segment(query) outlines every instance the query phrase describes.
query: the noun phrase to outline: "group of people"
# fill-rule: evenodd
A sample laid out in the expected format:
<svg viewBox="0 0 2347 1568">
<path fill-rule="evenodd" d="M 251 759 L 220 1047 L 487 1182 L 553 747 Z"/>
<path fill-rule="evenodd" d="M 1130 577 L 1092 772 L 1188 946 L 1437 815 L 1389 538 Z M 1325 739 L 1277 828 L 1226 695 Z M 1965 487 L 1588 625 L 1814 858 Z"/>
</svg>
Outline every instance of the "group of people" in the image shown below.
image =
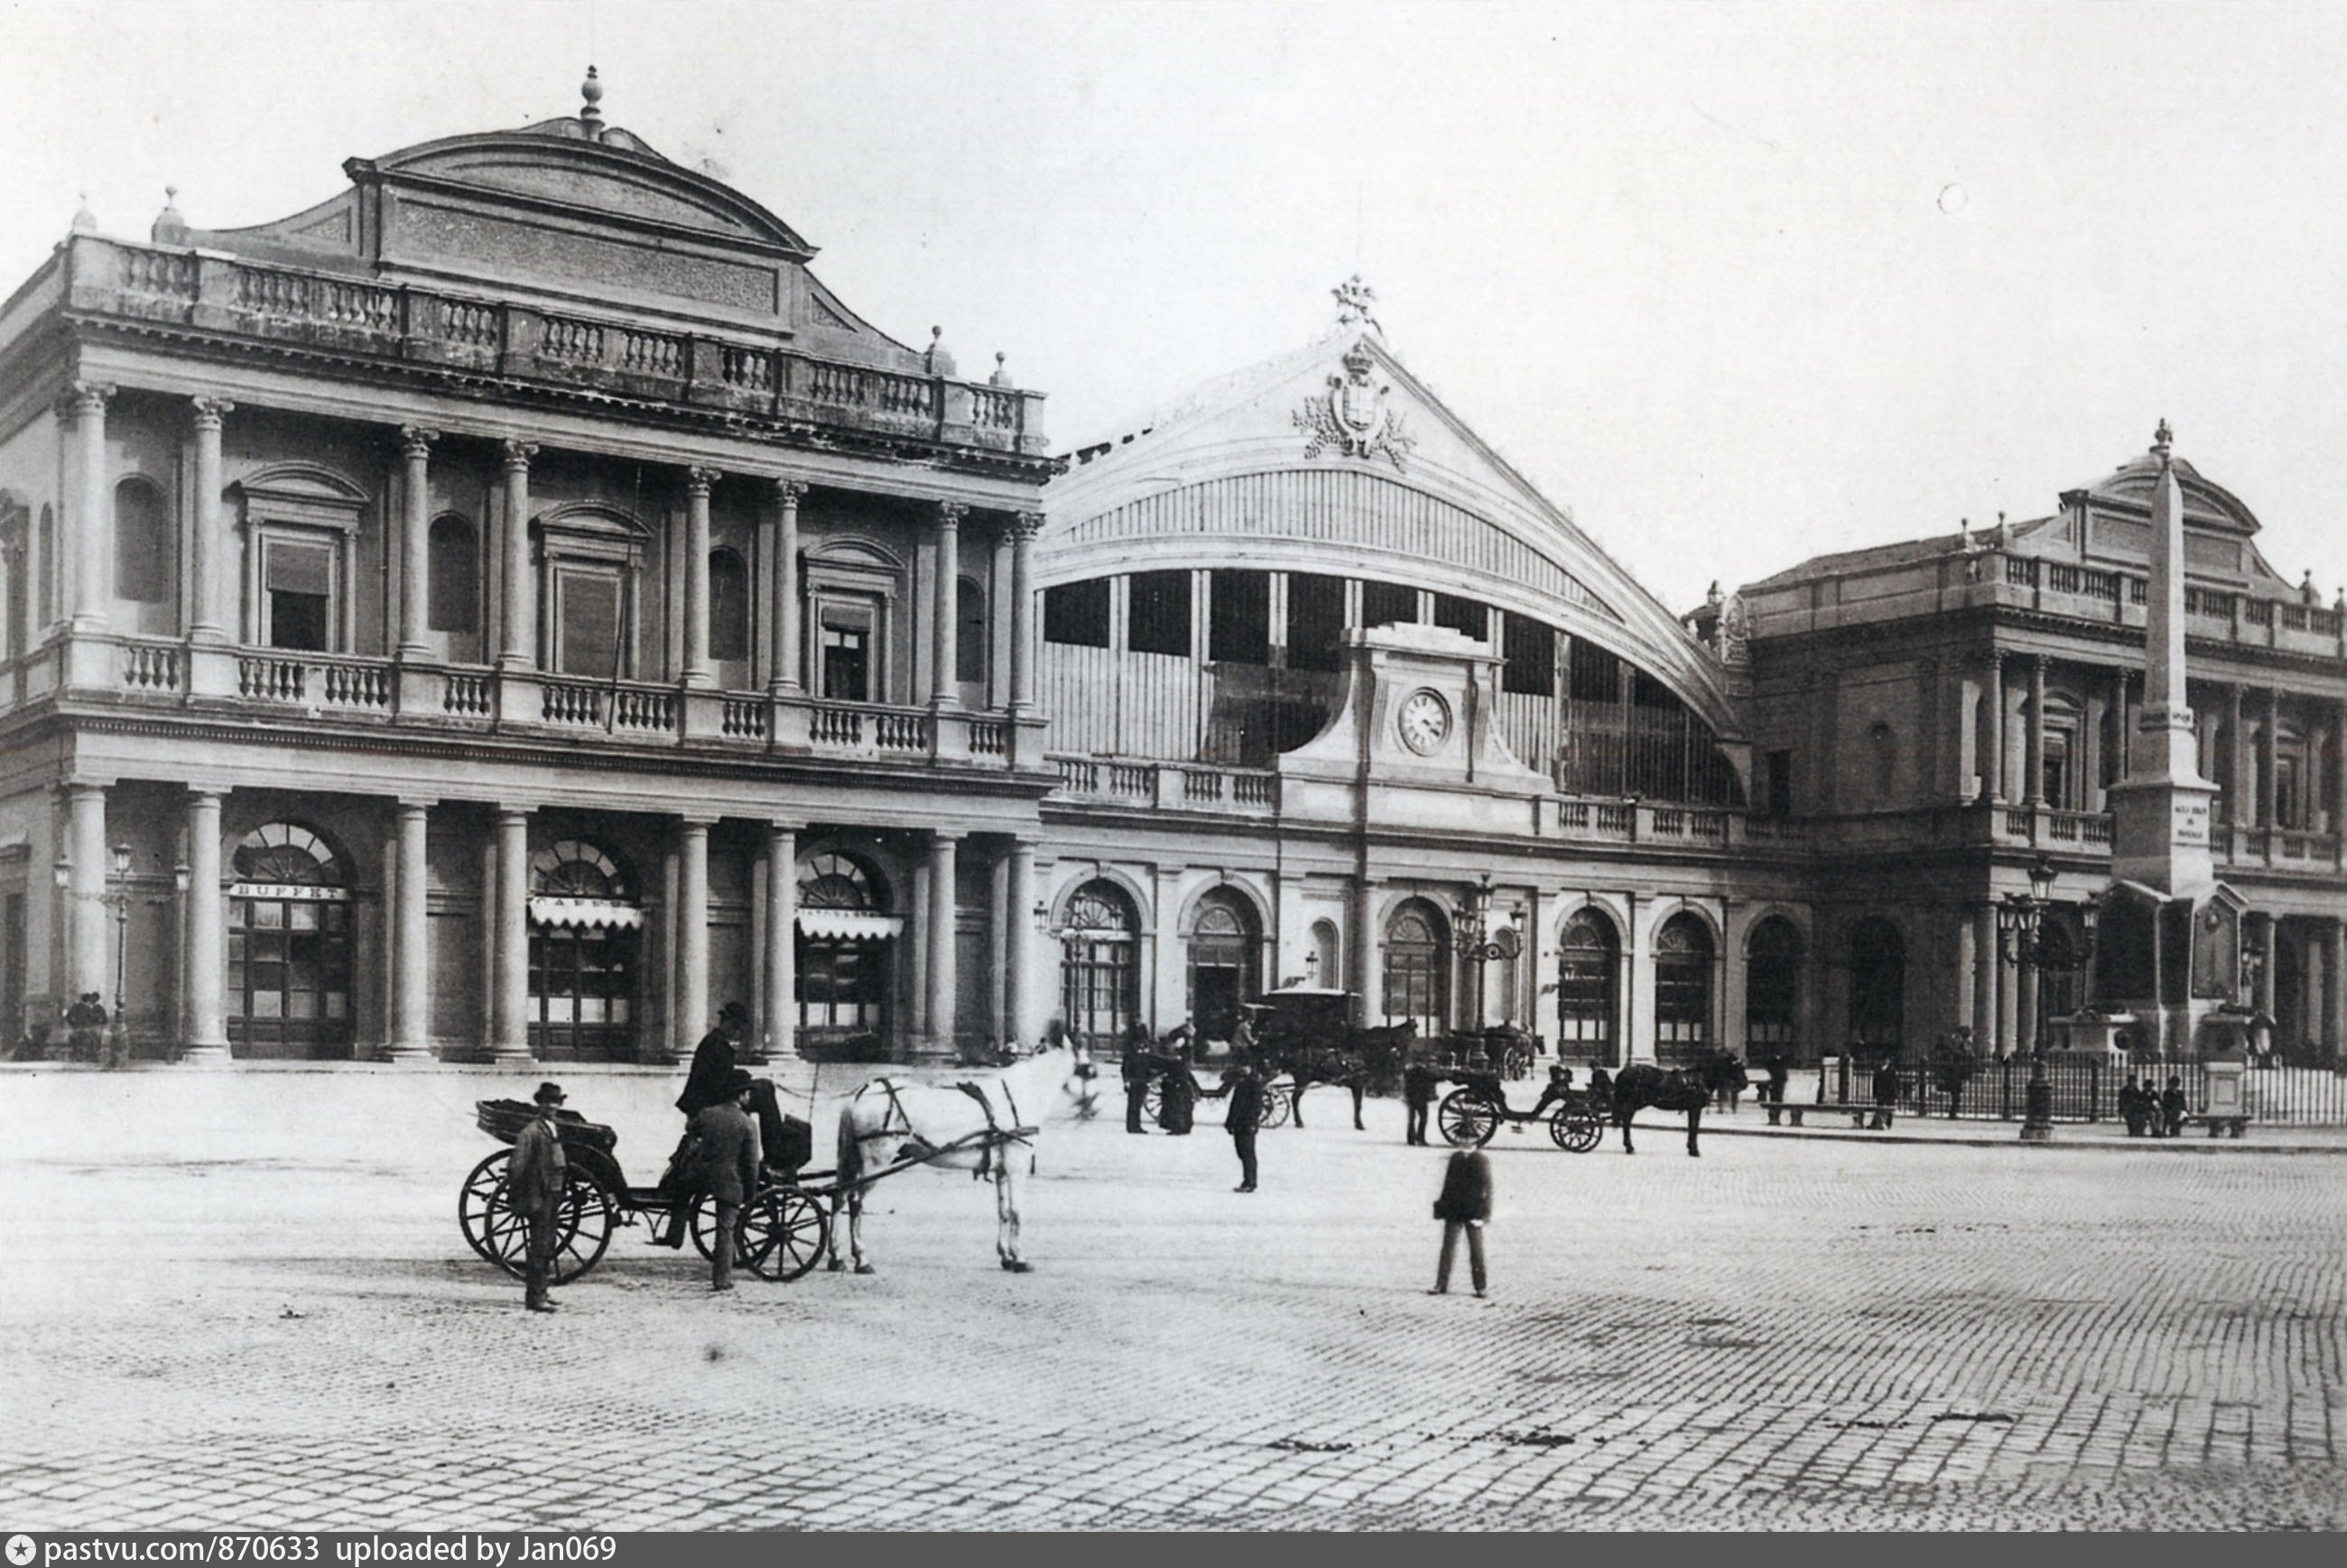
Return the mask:
<svg viewBox="0 0 2347 1568">
<path fill-rule="evenodd" d="M 2180 1137 L 2188 1111 L 2188 1102 L 2178 1075 L 2168 1076 L 2165 1091 L 2155 1092 L 2148 1084 L 2139 1083 L 2137 1075 L 2129 1074 L 2118 1092 L 2116 1104 L 2129 1137 Z"/>
<path fill-rule="evenodd" d="M 1202 1091 L 1190 1071 L 1194 1032 L 1186 1023 L 1169 1032 L 1163 1044 L 1151 1037 L 1146 1027 L 1137 1021 L 1129 1027 L 1122 1047 L 1121 1072 L 1126 1098 L 1126 1132 L 1145 1136 L 1146 1096 L 1153 1081 L 1160 1083 L 1159 1127 L 1170 1135 L 1186 1136 L 1194 1129 L 1196 1102 L 1202 1093 L 1226 1101 L 1224 1126 L 1231 1136 L 1242 1174 L 1235 1192 L 1254 1193 L 1257 1184 L 1256 1137 L 1264 1104 L 1265 1076 L 1254 1057 L 1252 1034 L 1242 1021 L 1230 1062 L 1217 1088 Z"/>
</svg>

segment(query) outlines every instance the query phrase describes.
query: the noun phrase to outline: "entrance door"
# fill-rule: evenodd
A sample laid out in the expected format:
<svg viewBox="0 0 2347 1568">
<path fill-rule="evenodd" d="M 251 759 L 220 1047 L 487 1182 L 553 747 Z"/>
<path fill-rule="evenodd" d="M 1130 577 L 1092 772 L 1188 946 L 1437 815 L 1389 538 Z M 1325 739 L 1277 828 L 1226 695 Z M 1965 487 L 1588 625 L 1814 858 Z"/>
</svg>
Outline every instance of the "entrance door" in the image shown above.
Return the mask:
<svg viewBox="0 0 2347 1568">
<path fill-rule="evenodd" d="M 283 896 L 294 889 L 232 890 L 229 904 L 227 999 L 231 1038 L 243 1057 L 344 1060 L 352 1055 L 353 1033 L 350 1008 L 353 948 L 347 901 Z"/>
<path fill-rule="evenodd" d="M 631 927 L 539 926 L 533 928 L 530 944 L 531 1044 L 540 1059 L 632 1061 L 638 1058 L 633 1003 L 639 933 Z"/>
<path fill-rule="evenodd" d="M 1198 967 L 1193 970 L 1193 1028 L 1199 1040 L 1228 1041 L 1235 1033 L 1240 1000 L 1240 972 L 1235 967 Z"/>
</svg>

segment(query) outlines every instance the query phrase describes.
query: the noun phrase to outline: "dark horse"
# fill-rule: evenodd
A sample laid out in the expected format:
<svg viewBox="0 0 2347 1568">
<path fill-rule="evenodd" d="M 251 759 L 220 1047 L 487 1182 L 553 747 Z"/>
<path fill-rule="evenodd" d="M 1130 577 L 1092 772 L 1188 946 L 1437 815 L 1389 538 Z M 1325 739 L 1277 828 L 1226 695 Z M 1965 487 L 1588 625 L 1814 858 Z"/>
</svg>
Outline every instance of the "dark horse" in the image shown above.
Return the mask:
<svg viewBox="0 0 2347 1568">
<path fill-rule="evenodd" d="M 1387 1027 L 1348 1030 L 1341 1047 L 1297 1043 L 1275 1046 L 1268 1053 L 1271 1071 L 1286 1071 L 1291 1078 L 1290 1102 L 1296 1127 L 1304 1127 L 1301 1108 L 1305 1091 L 1316 1082 L 1342 1086 L 1351 1092 L 1355 1130 L 1364 1132 L 1363 1109 L 1365 1096 L 1371 1085 L 1388 1080 L 1406 1055 L 1416 1030 L 1413 1022 Z"/>
<path fill-rule="evenodd" d="M 1686 1113 L 1688 1154 L 1699 1158 L 1698 1135 L 1701 1113 L 1731 1077 L 1742 1074 L 1724 1058 L 1691 1071 L 1668 1071 L 1648 1063 L 1635 1063 L 1623 1069 L 1613 1080 L 1611 1107 L 1614 1122 L 1620 1129 L 1625 1153 L 1635 1153 L 1631 1133 L 1633 1119 L 1639 1110 L 1649 1108 Z"/>
</svg>

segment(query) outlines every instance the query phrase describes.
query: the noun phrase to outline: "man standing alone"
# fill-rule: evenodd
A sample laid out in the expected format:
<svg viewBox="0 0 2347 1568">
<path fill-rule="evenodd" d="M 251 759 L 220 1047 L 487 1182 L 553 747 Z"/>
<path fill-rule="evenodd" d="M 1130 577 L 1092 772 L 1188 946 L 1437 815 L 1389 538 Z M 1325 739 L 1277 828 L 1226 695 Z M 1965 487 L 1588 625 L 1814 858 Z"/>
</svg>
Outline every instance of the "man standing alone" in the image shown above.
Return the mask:
<svg viewBox="0 0 2347 1568">
<path fill-rule="evenodd" d="M 1255 1141 L 1263 1107 L 1264 1090 L 1252 1063 L 1241 1060 L 1231 1070 L 1228 1107 L 1225 1122 L 1241 1165 L 1243 1182 L 1235 1190 L 1240 1193 L 1254 1193 L 1256 1189 L 1257 1173 Z"/>
<path fill-rule="evenodd" d="M 1122 1075 L 1126 1099 L 1126 1132 L 1134 1134 L 1146 1134 L 1143 1116 L 1151 1071 L 1145 1035 L 1138 1040 L 1130 1031 L 1122 1047 Z"/>
<path fill-rule="evenodd" d="M 525 1305 L 532 1312 L 555 1311 L 547 1291 L 562 1196 L 567 1180 L 567 1162 L 554 1114 L 566 1097 L 556 1082 L 542 1082 L 534 1095 L 537 1112 L 517 1137 L 507 1171 L 508 1201 L 528 1229 Z"/>
<path fill-rule="evenodd" d="M 712 1291 L 731 1291 L 739 1222 L 743 1203 L 757 1190 L 761 1160 L 760 1135 L 748 1110 L 754 1081 L 746 1071 L 736 1070 L 725 1084 L 730 1096 L 705 1106 L 695 1114 L 690 1126 L 698 1142 L 698 1187 L 715 1202 L 716 1225 L 712 1249 Z"/>
<path fill-rule="evenodd" d="M 1449 1158 L 1443 1189 L 1434 1206 L 1433 1214 L 1445 1225 L 1435 1286 L 1430 1294 L 1447 1294 L 1457 1243 L 1462 1231 L 1467 1236 L 1471 1276 L 1475 1296 L 1484 1296 L 1487 1285 L 1483 1230 L 1491 1214 L 1492 1181 L 1488 1158 L 1479 1147 L 1456 1151 Z"/>
</svg>

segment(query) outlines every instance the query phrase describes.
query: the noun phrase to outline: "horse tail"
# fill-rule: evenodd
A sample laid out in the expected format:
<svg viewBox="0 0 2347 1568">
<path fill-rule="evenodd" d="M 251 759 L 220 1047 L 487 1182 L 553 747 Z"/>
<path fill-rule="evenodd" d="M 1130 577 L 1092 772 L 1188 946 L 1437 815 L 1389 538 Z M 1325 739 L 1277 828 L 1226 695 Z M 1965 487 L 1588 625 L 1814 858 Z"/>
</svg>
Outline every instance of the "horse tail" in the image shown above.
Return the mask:
<svg viewBox="0 0 2347 1568">
<path fill-rule="evenodd" d="M 848 1098 L 840 1110 L 836 1131 L 835 1184 L 844 1192 L 856 1184 L 862 1173 L 862 1146 L 855 1122 L 856 1109 L 860 1101 L 860 1093 Z"/>
</svg>

